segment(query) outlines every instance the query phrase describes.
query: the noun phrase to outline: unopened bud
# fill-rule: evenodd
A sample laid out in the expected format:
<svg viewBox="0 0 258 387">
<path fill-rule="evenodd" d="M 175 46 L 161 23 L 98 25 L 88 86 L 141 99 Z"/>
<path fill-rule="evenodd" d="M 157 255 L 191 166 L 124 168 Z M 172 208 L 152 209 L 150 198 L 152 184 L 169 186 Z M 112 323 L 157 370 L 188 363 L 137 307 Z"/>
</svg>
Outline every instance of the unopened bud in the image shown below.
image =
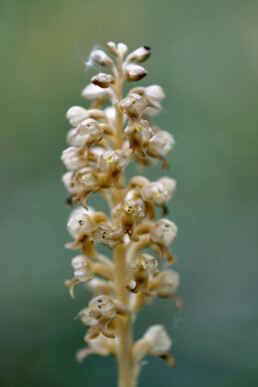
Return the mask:
<svg viewBox="0 0 258 387">
<path fill-rule="evenodd" d="M 128 47 L 123 43 L 118 43 L 117 48 L 118 53 L 121 59 L 123 59 L 124 56 L 128 50 Z"/>
<path fill-rule="evenodd" d="M 141 47 L 140 47 L 131 53 L 129 57 L 130 57 L 130 60 L 136 60 L 138 62 L 142 62 L 146 60 L 151 54 L 151 48 L 148 46 L 143 46 Z"/>
<path fill-rule="evenodd" d="M 92 77 L 91 81 L 93 84 L 102 88 L 107 88 L 112 84 L 114 83 L 114 79 L 113 78 L 110 74 L 100 73 Z"/>
<path fill-rule="evenodd" d="M 137 65 L 131 64 L 130 64 L 126 66 L 127 78 L 130 81 L 138 81 L 145 77 L 147 75 L 147 71 L 142 67 Z"/>
<path fill-rule="evenodd" d="M 96 50 L 92 52 L 90 56 L 94 61 L 103 66 L 108 66 L 112 67 L 113 63 L 112 61 L 104 51 L 100 50 Z"/>
<path fill-rule="evenodd" d="M 107 45 L 108 50 L 113 54 L 115 55 L 116 53 L 117 48 L 115 43 L 113 42 L 108 42 Z"/>
</svg>

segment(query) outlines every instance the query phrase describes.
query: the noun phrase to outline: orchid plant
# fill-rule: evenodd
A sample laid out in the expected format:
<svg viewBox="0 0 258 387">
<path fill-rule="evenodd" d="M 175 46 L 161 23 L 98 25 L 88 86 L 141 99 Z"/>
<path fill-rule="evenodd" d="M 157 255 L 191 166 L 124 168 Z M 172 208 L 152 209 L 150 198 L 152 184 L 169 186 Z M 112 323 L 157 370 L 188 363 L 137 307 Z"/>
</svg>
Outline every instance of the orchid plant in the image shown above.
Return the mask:
<svg viewBox="0 0 258 387">
<path fill-rule="evenodd" d="M 134 387 L 138 385 L 139 374 L 145 355 L 158 356 L 166 360 L 170 366 L 175 367 L 175 360 L 169 353 L 172 342 L 164 327 L 159 324 L 148 327 L 143 337 L 134 342 L 133 337 L 133 324 L 137 315 L 145 305 L 156 297 L 172 299 L 175 303 L 177 311 L 181 309 L 183 301 L 175 294 L 179 284 L 179 273 L 167 267 L 177 262 L 169 247 L 177 236 L 177 227 L 172 221 L 166 218 L 168 201 L 172 198 L 176 187 L 176 181 L 169 177 L 162 177 L 152 182 L 142 175 L 134 176 L 125 186 L 125 171 L 129 162 L 134 161 L 139 165 L 140 170 L 159 162 L 163 170 L 170 168 L 165 157 L 173 148 L 175 141 L 170 133 L 162 130 L 151 122 L 151 117 L 162 111 L 161 101 L 165 98 L 163 89 L 157 85 L 145 87 L 135 87 L 124 97 L 123 92 L 124 84 L 128 81 L 139 81 L 147 75 L 147 70 L 138 64 L 146 60 L 151 54 L 151 47 L 143 46 L 127 54 L 128 48 L 124 43 L 107 42 L 107 49 L 113 57 L 108 56 L 103 50 L 94 50 L 90 56 L 92 61 L 110 70 L 106 73 L 97 73 L 82 92 L 82 96 L 91 102 L 88 108 L 73 106 L 67 111 L 66 116 L 73 128 L 68 132 L 67 140 L 69 147 L 63 151 L 61 159 L 67 170 L 62 179 L 64 184 L 70 195 L 68 201 L 71 206 L 78 205 L 72 212 L 68 221 L 68 229 L 73 241 L 66 244 L 67 248 L 81 251 L 72 260 L 73 278 L 65 282 L 71 296 L 74 297 L 75 287 L 81 283 L 94 295 L 86 307 L 79 312 L 80 321 L 87 327 L 84 339 L 86 346 L 76 352 L 76 358 L 80 362 L 90 354 L 97 354 L 101 356 L 113 355 L 118 361 L 118 387 Z M 88 206 L 89 197 L 97 192 L 101 194 L 110 208 L 109 215 Z M 103 255 L 98 250 L 98 244 L 104 244 L 111 252 L 111 258 Z M 157 219 L 157 206 L 162 209 L 162 219 Z"/>
</svg>

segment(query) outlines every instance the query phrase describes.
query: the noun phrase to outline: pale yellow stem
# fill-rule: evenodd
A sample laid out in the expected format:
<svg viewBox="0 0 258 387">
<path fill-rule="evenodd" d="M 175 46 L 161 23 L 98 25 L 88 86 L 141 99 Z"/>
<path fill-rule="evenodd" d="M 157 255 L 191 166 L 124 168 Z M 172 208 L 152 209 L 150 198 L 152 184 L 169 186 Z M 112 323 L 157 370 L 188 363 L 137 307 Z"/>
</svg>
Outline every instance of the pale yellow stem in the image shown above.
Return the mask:
<svg viewBox="0 0 258 387">
<path fill-rule="evenodd" d="M 136 380 L 132 377 L 133 373 L 132 344 L 133 346 L 132 331 L 132 323 L 130 315 L 121 316 L 117 315 L 116 326 L 116 333 L 118 337 L 117 359 L 118 365 L 118 387 L 136 387 Z M 126 288 L 127 282 L 126 250 L 125 244 L 121 243 L 114 249 L 114 283 L 116 298 L 126 306 L 128 306 L 128 292 Z M 116 95 L 116 117 L 114 135 L 117 149 L 121 149 L 123 145 L 123 114 L 118 104 L 123 97 L 123 86 L 125 81 L 123 73 L 121 59 L 117 56 L 117 67 L 116 82 L 114 90 Z M 112 188 L 113 206 L 114 206 L 123 200 L 125 195 L 125 190 L 121 189 Z"/>
<path fill-rule="evenodd" d="M 132 378 L 133 367 L 132 350 L 132 324 L 130 314 L 125 316 L 117 316 L 117 323 L 116 330 L 118 337 L 118 354 L 117 358 L 118 364 L 118 387 L 135 387 L 136 385 Z M 127 279 L 126 256 L 126 252 L 125 245 L 121 244 L 114 250 L 115 276 L 115 287 L 116 295 L 117 299 L 123 303 L 124 305 L 128 305 L 128 294 L 126 287 Z"/>
</svg>

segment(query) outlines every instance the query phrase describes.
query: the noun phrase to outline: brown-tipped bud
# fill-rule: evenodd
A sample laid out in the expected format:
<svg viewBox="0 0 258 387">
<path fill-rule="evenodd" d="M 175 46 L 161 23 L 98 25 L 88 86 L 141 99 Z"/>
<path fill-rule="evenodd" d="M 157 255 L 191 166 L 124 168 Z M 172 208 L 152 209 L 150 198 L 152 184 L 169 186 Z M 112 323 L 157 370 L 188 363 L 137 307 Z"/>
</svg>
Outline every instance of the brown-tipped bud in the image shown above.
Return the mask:
<svg viewBox="0 0 258 387">
<path fill-rule="evenodd" d="M 110 74 L 100 73 L 92 77 L 91 81 L 93 84 L 102 88 L 107 88 L 112 84 L 114 83 L 114 79 Z"/>
<path fill-rule="evenodd" d="M 113 66 L 113 62 L 103 50 L 96 50 L 92 52 L 90 56 L 94 61 L 103 66 L 107 66 L 111 67 Z"/>
<path fill-rule="evenodd" d="M 130 60 L 134 60 L 138 62 L 142 62 L 149 58 L 149 55 L 150 57 L 152 51 L 150 47 L 148 46 L 141 46 L 130 54 Z"/>
<path fill-rule="evenodd" d="M 110 41 L 110 42 L 107 43 L 107 47 L 110 52 L 115 55 L 117 51 L 117 48 L 115 43 Z"/>
<path fill-rule="evenodd" d="M 132 81 L 138 81 L 145 77 L 147 75 L 147 71 L 141 66 L 136 65 L 132 64 L 130 64 L 126 66 L 127 78 L 127 80 Z"/>
</svg>

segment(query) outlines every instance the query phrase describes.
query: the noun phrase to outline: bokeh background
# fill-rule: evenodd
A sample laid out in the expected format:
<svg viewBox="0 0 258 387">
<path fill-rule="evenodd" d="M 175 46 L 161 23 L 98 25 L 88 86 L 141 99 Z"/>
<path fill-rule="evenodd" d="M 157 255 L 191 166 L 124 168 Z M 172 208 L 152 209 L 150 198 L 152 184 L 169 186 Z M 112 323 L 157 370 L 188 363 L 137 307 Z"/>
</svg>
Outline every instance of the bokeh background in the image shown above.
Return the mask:
<svg viewBox="0 0 258 387">
<path fill-rule="evenodd" d="M 139 315 L 135 329 L 135 338 L 140 337 L 148 324 L 164 323 L 174 340 L 172 351 L 179 366 L 171 371 L 162 360 L 151 358 L 142 371 L 140 387 L 169 386 L 242 387 L 258 385 L 257 232 L 257 145 L 258 23 L 258 3 L 254 0 L 161 0 L 120 0 L 61 0 L 0 0 L 1 76 L 1 107 L 0 124 L 1 224 L 0 237 L 1 255 L 0 308 L 1 314 L 0 385 L 4 387 L 40 387 L 61 385 L 65 387 L 115 386 L 116 371 L 114 358 L 91 357 L 81 366 L 74 359 L 74 352 L 83 345 L 84 328 L 75 317 L 89 297 L 81 288 L 77 288 L 75 301 L 71 300 L 63 281 L 72 275 L 70 263 L 73 253 L 62 246 L 70 239 L 65 228 L 69 210 L 65 204 L 66 193 L 61 183 L 61 176 L 64 171 L 60 158 L 69 124 L 64 117 L 69 106 L 87 104 L 79 95 L 82 89 L 99 69 L 85 69 L 85 63 L 94 45 L 104 47 L 107 40 L 126 43 L 132 50 L 143 44 L 152 46 L 153 54 L 146 64 L 149 75 L 141 84 L 159 84 L 164 87 L 167 96 L 164 105 L 169 114 L 157 116 L 156 122 L 175 136 L 177 145 L 169 158 L 171 165 L 170 173 L 178 182 L 176 194 L 170 206 L 170 218 L 178 224 L 179 234 L 172 251 L 180 258 L 177 268 L 181 276 L 181 286 L 178 294 L 184 299 L 184 310 L 176 314 L 173 302 L 158 300 Z M 161 174 L 159 167 L 154 167 L 151 174 L 152 181 Z M 99 208 L 100 201 L 92 198 L 90 203 Z"/>
</svg>

